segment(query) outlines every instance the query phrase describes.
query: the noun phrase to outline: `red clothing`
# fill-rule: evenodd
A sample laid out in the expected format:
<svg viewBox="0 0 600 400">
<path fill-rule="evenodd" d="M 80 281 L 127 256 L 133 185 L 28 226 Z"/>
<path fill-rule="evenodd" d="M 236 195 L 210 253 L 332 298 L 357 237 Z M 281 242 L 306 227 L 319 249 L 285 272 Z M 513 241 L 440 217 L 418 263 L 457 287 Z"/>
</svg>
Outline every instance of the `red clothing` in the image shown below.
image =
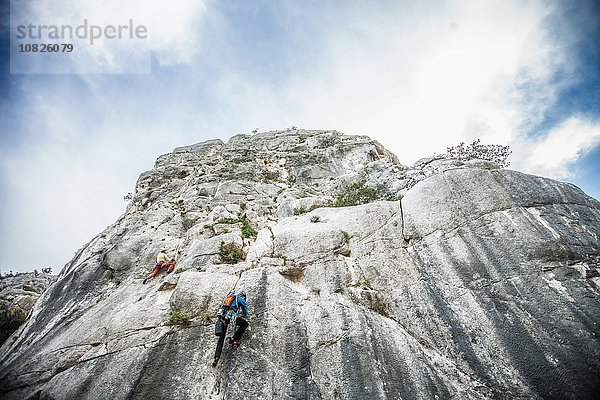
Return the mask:
<svg viewBox="0 0 600 400">
<path fill-rule="evenodd" d="M 175 267 L 175 262 L 173 261 L 168 262 L 160 261 L 155 265 L 154 269 L 144 280 L 148 280 L 156 276 L 160 271 L 161 270 L 167 268 L 168 273 L 172 272 Z"/>
<path fill-rule="evenodd" d="M 175 267 L 175 263 L 174 261 L 170 261 L 165 264 L 165 268 L 167 268 L 167 272 L 169 273 L 173 271 Z"/>
</svg>

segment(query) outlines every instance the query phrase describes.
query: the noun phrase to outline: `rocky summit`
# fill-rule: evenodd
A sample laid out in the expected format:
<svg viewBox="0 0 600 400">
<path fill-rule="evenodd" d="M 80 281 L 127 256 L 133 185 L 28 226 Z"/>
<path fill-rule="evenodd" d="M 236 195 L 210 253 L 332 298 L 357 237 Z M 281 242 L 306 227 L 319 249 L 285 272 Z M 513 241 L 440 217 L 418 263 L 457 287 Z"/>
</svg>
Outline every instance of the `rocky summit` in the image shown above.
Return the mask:
<svg viewBox="0 0 600 400">
<path fill-rule="evenodd" d="M 502 169 L 484 160 L 425 159 L 408 168 L 380 144 L 364 136 L 347 136 L 334 131 L 293 130 L 235 136 L 226 143 L 215 140 L 177 149 L 158 158 L 153 170 L 143 173 L 124 215 L 80 250 L 40 298 L 28 320 L 0 349 L 0 397 L 4 399 L 565 399 L 596 399 L 600 391 L 600 203 L 570 184 Z M 237 348 L 227 344 L 216 368 L 211 365 L 216 344 L 215 315 L 230 289 L 247 291 L 250 325 Z M 163 270 L 143 284 L 161 250 L 177 261 L 174 272 Z"/>
</svg>

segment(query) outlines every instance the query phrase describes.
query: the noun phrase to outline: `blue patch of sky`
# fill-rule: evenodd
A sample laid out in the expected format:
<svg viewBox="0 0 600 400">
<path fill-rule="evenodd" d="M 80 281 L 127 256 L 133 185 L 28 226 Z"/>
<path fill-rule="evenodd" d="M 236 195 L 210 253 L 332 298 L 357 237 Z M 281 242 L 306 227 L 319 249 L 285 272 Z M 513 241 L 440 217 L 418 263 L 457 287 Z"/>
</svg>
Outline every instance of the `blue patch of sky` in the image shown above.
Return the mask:
<svg viewBox="0 0 600 400">
<path fill-rule="evenodd" d="M 302 30 L 313 31 L 317 29 L 309 19 L 304 18 L 306 5 L 302 8 L 295 8 L 296 14 L 287 9 L 290 3 L 256 2 L 223 2 L 219 3 L 217 12 L 221 15 L 226 25 L 224 36 L 218 39 L 220 45 L 224 47 L 220 64 L 225 66 L 229 64 L 247 78 L 255 81 L 268 82 L 271 87 L 285 84 L 303 63 L 310 64 L 310 58 L 314 58 L 320 47 L 318 42 L 312 42 L 303 37 Z"/>
<path fill-rule="evenodd" d="M 568 180 L 578 186 L 589 195 L 600 201 L 600 179 L 597 178 L 600 176 L 600 145 L 593 150 L 589 152 L 581 158 L 578 164 L 575 177 Z"/>
<path fill-rule="evenodd" d="M 572 45 L 572 54 L 576 61 L 575 69 L 573 73 L 576 85 L 567 88 L 559 100 L 558 108 L 575 109 L 587 112 L 593 112 L 595 116 L 599 115 L 600 89 L 600 39 L 600 3 L 596 1 L 584 1 L 581 6 L 576 2 L 569 4 L 565 11 L 565 18 L 570 21 L 575 32 L 575 39 Z M 560 101 L 564 102 L 565 106 L 561 107 Z"/>
<path fill-rule="evenodd" d="M 541 129 L 555 125 L 572 115 L 577 115 L 594 120 L 600 119 L 600 39 L 600 2 L 593 0 L 571 0 L 563 2 L 561 17 L 565 19 L 565 24 L 556 24 L 563 29 L 556 30 L 557 35 L 571 35 L 571 41 L 567 49 L 573 58 L 575 68 L 570 72 L 573 84 L 565 86 L 560 93 L 552 111 L 542 125 Z M 578 161 L 574 177 L 571 181 L 580 187 L 591 196 L 600 200 L 600 145 L 596 147 L 582 156 Z"/>
<path fill-rule="evenodd" d="M 10 42 L 9 29 L 10 17 L 9 10 L 10 2 L 0 2 L 0 92 L 2 97 L 0 99 L 0 142 L 3 148 L 6 141 L 14 140 L 11 136 L 8 128 L 15 123 L 17 116 L 10 113 L 10 108 L 11 100 L 15 98 L 18 87 L 16 83 L 10 76 Z"/>
<path fill-rule="evenodd" d="M 266 83 L 271 87 L 280 86 L 299 75 L 310 75 L 316 68 L 320 74 L 328 72 L 331 46 L 335 46 L 336 36 L 343 36 L 346 40 L 367 41 L 371 39 L 372 32 L 364 31 L 364 25 L 371 27 L 379 22 L 383 24 L 398 24 L 409 19 L 415 12 L 415 6 L 403 5 L 403 2 L 350 2 L 341 7 L 338 2 L 330 1 L 277 2 L 267 1 L 233 1 L 217 3 L 215 11 L 221 16 L 220 21 L 226 25 L 217 41 L 223 47 L 221 64 L 225 65 L 229 62 L 246 77 L 253 80 Z"/>
<path fill-rule="evenodd" d="M 5 151 L 5 144 L 16 139 L 10 134 L 11 126 L 15 124 L 18 116 L 11 114 L 10 109 L 10 99 L 15 98 L 16 87 L 15 83 L 10 79 L 10 59 L 9 55 L 10 45 L 9 29 L 10 17 L 10 4 L 7 0 L 6 2 L 0 2 L 0 91 L 1 95 L 0 100 L 0 154 Z M 0 170 L 0 191 L 3 193 L 9 193 L 4 170 Z M 7 201 L 7 196 L 0 196 L 0 210 L 3 210 Z"/>
<path fill-rule="evenodd" d="M 561 51 L 566 53 L 568 66 L 553 72 L 551 84 L 555 86 L 558 90 L 556 101 L 546 112 L 540 122 L 529 127 L 529 134 L 536 136 L 542 135 L 571 116 L 580 115 L 593 119 L 600 117 L 600 42 L 600 2 L 593 0 L 564 0 L 546 22 L 549 30 L 551 40 L 558 44 Z M 535 87 L 525 87 L 524 90 L 535 90 Z"/>
</svg>

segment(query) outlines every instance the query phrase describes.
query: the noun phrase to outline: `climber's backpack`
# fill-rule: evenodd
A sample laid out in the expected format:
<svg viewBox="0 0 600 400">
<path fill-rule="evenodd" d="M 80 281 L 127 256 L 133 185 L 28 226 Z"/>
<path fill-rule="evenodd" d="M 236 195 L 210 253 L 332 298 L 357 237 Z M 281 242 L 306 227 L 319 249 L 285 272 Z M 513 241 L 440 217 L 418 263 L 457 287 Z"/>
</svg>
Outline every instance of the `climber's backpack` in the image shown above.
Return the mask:
<svg viewBox="0 0 600 400">
<path fill-rule="evenodd" d="M 226 330 L 226 326 L 225 325 L 222 321 L 221 318 L 217 318 L 216 322 L 215 323 L 215 334 L 216 336 L 220 336 L 222 335 L 224 330 Z"/>
<path fill-rule="evenodd" d="M 224 301 L 223 305 L 227 308 L 231 307 L 232 303 L 233 303 L 237 296 L 234 294 L 229 294 Z"/>
</svg>

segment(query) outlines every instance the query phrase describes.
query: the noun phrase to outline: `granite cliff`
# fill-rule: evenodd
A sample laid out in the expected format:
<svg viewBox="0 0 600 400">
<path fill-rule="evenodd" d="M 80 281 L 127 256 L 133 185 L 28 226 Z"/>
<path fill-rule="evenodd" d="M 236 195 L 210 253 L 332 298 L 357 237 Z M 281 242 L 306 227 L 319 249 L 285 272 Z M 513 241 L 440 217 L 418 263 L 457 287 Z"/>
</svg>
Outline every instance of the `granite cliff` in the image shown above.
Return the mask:
<svg viewBox="0 0 600 400">
<path fill-rule="evenodd" d="M 495 167 L 491 162 L 425 159 L 410 167 L 402 166 L 394 155 L 369 137 L 344 135 L 330 131 L 290 130 L 232 137 L 227 144 L 216 140 L 174 150 L 158 159 L 153 169 L 140 175 L 134 195 L 123 216 L 83 247 L 61 272 L 56 283 L 43 293 L 27 322 L 0 348 L 0 397 L 10 399 L 593 399 L 600 393 L 600 293 L 597 269 L 600 262 L 600 203 L 572 185 Z M 238 350 L 226 349 L 219 367 L 210 367 L 216 339 L 213 333 L 214 315 L 228 290 L 242 287 L 249 293 L 250 326 Z M 177 270 L 142 284 L 161 248 L 177 259 Z M 376 201 L 348 207 L 357 198 Z"/>
</svg>

